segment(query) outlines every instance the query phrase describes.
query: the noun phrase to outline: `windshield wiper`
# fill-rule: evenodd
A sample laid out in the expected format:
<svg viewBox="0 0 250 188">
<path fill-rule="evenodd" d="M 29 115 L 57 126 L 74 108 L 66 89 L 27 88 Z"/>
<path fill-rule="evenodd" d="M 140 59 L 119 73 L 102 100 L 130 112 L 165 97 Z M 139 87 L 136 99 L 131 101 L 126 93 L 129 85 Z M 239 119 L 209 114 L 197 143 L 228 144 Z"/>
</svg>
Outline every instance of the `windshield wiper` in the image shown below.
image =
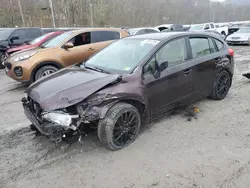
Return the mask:
<svg viewBox="0 0 250 188">
<path fill-rule="evenodd" d="M 101 68 L 97 67 L 90 67 L 85 65 L 85 68 L 90 69 L 95 71 L 104 73 L 109 74 L 110 74 L 110 72 Z"/>
</svg>

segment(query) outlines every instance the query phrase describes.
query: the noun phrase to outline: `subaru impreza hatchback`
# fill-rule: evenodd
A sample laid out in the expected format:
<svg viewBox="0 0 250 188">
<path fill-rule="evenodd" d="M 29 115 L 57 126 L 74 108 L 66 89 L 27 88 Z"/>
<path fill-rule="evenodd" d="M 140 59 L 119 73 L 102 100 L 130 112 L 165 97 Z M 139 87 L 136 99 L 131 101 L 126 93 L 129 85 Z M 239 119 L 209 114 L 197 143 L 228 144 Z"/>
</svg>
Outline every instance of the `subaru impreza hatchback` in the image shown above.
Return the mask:
<svg viewBox="0 0 250 188">
<path fill-rule="evenodd" d="M 129 145 L 136 139 L 143 123 L 153 120 L 162 114 L 174 108 L 206 97 L 210 97 L 216 100 L 221 100 L 225 98 L 231 86 L 234 69 L 234 53 L 220 37 L 208 33 L 184 32 L 159 33 L 133 36 L 118 40 L 107 47 L 79 66 L 72 66 L 42 79 L 30 86 L 26 91 L 27 97 L 22 99 L 24 110 L 27 117 L 32 123 L 32 128 L 53 140 L 59 142 L 74 137 L 81 138 L 84 133 L 85 128 L 90 126 L 97 129 L 98 138 L 105 147 L 111 150 L 119 150 Z"/>
</svg>

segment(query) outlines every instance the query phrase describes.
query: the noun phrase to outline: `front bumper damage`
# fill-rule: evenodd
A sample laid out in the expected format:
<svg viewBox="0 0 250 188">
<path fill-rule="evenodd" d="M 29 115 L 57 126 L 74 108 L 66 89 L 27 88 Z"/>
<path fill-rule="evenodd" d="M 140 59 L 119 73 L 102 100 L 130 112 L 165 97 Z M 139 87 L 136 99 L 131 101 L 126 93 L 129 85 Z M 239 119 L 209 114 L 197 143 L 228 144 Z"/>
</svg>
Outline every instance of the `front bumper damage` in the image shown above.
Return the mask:
<svg viewBox="0 0 250 188">
<path fill-rule="evenodd" d="M 74 113 L 76 114 L 68 113 L 70 112 L 60 110 L 60 111 L 43 112 L 38 103 L 29 98 L 23 97 L 22 101 L 24 112 L 26 116 L 36 128 L 40 133 L 48 137 L 53 141 L 57 143 L 61 142 L 63 139 L 67 140 L 67 137 L 78 137 L 78 141 L 87 134 L 81 130 L 81 126 L 99 119 L 99 113 L 92 110 L 85 110 L 80 114 Z"/>
</svg>

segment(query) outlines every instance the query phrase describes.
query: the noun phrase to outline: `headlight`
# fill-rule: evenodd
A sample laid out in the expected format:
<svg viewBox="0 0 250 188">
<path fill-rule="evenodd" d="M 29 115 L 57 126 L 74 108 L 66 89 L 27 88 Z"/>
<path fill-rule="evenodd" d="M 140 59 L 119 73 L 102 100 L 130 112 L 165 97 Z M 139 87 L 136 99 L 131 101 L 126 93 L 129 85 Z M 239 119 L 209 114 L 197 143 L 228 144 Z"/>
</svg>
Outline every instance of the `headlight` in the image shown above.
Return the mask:
<svg viewBox="0 0 250 188">
<path fill-rule="evenodd" d="M 60 111 L 56 111 L 58 112 L 51 112 L 45 113 L 41 116 L 45 119 L 50 122 L 55 123 L 59 125 L 66 126 L 70 126 L 72 122 L 72 119 L 77 118 L 80 116 L 78 115 L 71 115 L 67 113 Z"/>
<path fill-rule="evenodd" d="M 18 57 L 14 59 L 15 62 L 19 61 L 23 61 L 28 59 L 37 53 L 38 52 L 35 52 L 31 53 Z"/>
</svg>

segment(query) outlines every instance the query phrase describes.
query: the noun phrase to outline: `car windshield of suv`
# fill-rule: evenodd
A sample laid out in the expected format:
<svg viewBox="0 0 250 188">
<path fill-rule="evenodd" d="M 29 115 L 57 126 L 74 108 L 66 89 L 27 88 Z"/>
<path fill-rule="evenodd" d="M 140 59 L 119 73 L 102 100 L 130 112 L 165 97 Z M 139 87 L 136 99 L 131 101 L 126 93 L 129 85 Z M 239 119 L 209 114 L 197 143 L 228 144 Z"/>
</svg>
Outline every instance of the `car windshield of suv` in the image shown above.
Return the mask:
<svg viewBox="0 0 250 188">
<path fill-rule="evenodd" d="M 204 25 L 203 24 L 201 25 L 195 25 L 193 26 L 188 30 L 193 31 L 202 30 Z"/>
<path fill-rule="evenodd" d="M 250 33 L 250 28 L 241 28 L 236 32 L 239 33 Z"/>
<path fill-rule="evenodd" d="M 0 30 L 0 40 L 7 40 L 10 35 L 12 32 L 12 30 L 4 29 L 2 30 Z"/>
<path fill-rule="evenodd" d="M 50 33 L 46 34 L 35 39 L 29 42 L 28 44 L 32 45 L 36 44 L 40 42 L 50 35 Z"/>
<path fill-rule="evenodd" d="M 73 34 L 73 32 L 69 31 L 70 32 L 66 32 L 62 34 L 57 36 L 51 40 L 50 40 L 47 42 L 41 45 L 42 48 L 49 48 L 56 47 L 60 45 L 61 45 L 61 43 L 67 39 L 67 38 Z"/>
<path fill-rule="evenodd" d="M 143 39 L 133 39 L 129 38 L 127 39 L 123 39 L 113 43 L 95 55 L 86 62 L 84 66 L 83 63 L 81 66 L 103 72 L 114 73 L 131 73 L 136 67 L 141 60 L 160 42 L 159 40 Z"/>
</svg>

